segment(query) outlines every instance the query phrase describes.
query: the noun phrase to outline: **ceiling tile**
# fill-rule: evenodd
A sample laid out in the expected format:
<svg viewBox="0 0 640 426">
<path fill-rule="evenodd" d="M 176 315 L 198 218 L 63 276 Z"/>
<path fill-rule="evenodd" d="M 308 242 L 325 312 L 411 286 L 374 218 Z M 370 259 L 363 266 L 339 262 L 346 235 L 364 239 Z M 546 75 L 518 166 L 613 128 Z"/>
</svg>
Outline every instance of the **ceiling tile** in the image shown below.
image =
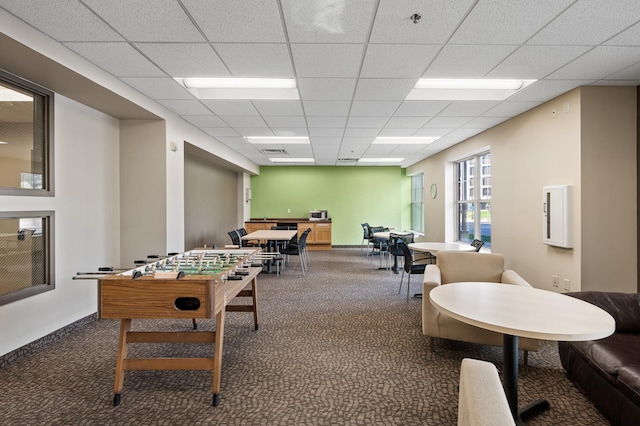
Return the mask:
<svg viewBox="0 0 640 426">
<path fill-rule="evenodd" d="M 350 116 L 347 123 L 347 127 L 352 128 L 366 128 L 381 129 L 385 126 L 389 119 L 389 117 L 383 117 L 371 116 L 367 117 L 361 116 Z"/>
<path fill-rule="evenodd" d="M 253 128 L 268 127 L 262 117 L 258 116 L 236 116 L 224 115 L 219 117 L 224 120 L 229 126 L 234 127 L 251 127 Z"/>
<path fill-rule="evenodd" d="M 403 101 L 406 97 L 417 81 L 417 79 L 359 79 L 354 100 L 378 100 Z"/>
<path fill-rule="evenodd" d="M 277 3 L 271 0 L 217 0 L 213 2 L 198 0 L 181 0 L 187 9 L 209 41 L 217 43 L 221 42 L 280 43 L 285 42 L 284 32 Z"/>
<path fill-rule="evenodd" d="M 252 103 L 262 116 L 304 116 L 300 100 L 253 100 Z"/>
<path fill-rule="evenodd" d="M 436 0 L 416 2 L 415 0 L 393 0 L 395 1 L 380 2 L 370 39 L 370 43 L 398 43 L 415 44 L 420 43 L 437 44 L 446 43 L 453 31 L 465 16 L 475 0 Z M 414 24 L 410 17 L 415 13 L 419 13 L 421 17 L 418 23 Z"/>
<path fill-rule="evenodd" d="M 432 136 L 430 137 L 436 136 L 440 138 L 446 135 L 451 132 L 454 128 L 431 128 L 426 126 L 422 129 L 417 130 L 413 136 Z"/>
<path fill-rule="evenodd" d="M 640 45 L 640 22 L 623 31 L 616 36 L 608 40 L 603 44 L 607 45 L 630 46 L 636 46 Z"/>
<path fill-rule="evenodd" d="M 163 77 L 167 75 L 130 45 L 124 42 L 108 43 L 101 43 L 85 42 L 81 43 L 73 42 L 69 42 L 64 45 L 94 63 L 108 72 L 118 77 Z"/>
<path fill-rule="evenodd" d="M 343 128 L 331 128 L 321 127 L 313 128 L 309 127 L 309 135 L 313 137 L 319 136 L 320 137 L 339 137 L 343 135 Z"/>
<path fill-rule="evenodd" d="M 498 104 L 498 101 L 454 101 L 441 111 L 440 115 L 445 116 L 474 116 L 479 115 Z"/>
<path fill-rule="evenodd" d="M 556 19 L 540 30 L 528 43 L 532 44 L 557 45 L 597 45 L 616 35 L 640 20 L 640 9 L 637 0 L 617 0 L 613 1 L 577 1 Z"/>
<path fill-rule="evenodd" d="M 388 129 L 393 128 L 419 128 L 423 126 L 428 121 L 430 117 L 421 116 L 423 117 L 392 117 L 384 127 Z"/>
<path fill-rule="evenodd" d="M 448 42 L 452 44 L 488 44 L 492 45 L 503 44 L 519 44 L 523 43 L 559 14 L 575 0 L 538 0 L 534 2 L 523 1 L 484 0 L 476 3 L 473 9 Z"/>
<path fill-rule="evenodd" d="M 288 128 L 302 128 L 306 127 L 307 123 L 304 117 L 300 116 L 263 116 L 264 120 L 269 127 Z"/>
<path fill-rule="evenodd" d="M 375 2 L 367 0 L 331 1 L 315 1 L 281 0 L 289 39 L 293 43 L 364 43 L 367 39 L 373 17 Z"/>
<path fill-rule="evenodd" d="M 196 126 L 200 127 L 215 128 L 228 128 L 228 125 L 218 117 L 214 115 L 183 115 L 182 118 Z"/>
<path fill-rule="evenodd" d="M 447 45 L 440 51 L 435 59 L 431 64 L 422 77 L 427 78 L 479 78 L 483 77 L 517 48 L 517 46 L 513 45 Z"/>
<path fill-rule="evenodd" d="M 551 79 L 597 79 L 600 77 L 612 74 L 623 68 L 625 68 L 636 63 L 640 60 L 640 47 L 599 46 L 595 48 L 552 74 L 547 77 Z"/>
<path fill-rule="evenodd" d="M 429 64 L 434 58 L 440 47 L 435 45 L 409 45 L 387 44 L 370 44 L 367 49 L 361 73 L 361 78 L 420 78 L 423 74 Z"/>
<path fill-rule="evenodd" d="M 397 101 L 354 101 L 351 108 L 350 115 L 353 116 L 376 116 L 391 117 L 398 108 L 401 102 Z"/>
<path fill-rule="evenodd" d="M 424 127 L 425 129 L 429 128 L 436 129 L 440 128 L 441 129 L 453 129 L 457 128 L 461 126 L 472 119 L 474 117 L 467 117 L 461 116 L 457 117 L 445 116 L 438 116 L 431 119 Z"/>
<path fill-rule="evenodd" d="M 493 78 L 541 79 L 588 51 L 591 47 L 583 46 L 538 46 L 526 45 L 521 47 L 491 71 L 487 76 Z"/>
<path fill-rule="evenodd" d="M 297 76 L 300 77 L 349 77 L 353 78 L 357 77 L 360 69 L 364 49 L 364 45 L 358 44 L 292 44 L 291 48 Z"/>
<path fill-rule="evenodd" d="M 502 117 L 512 117 L 518 115 L 535 107 L 541 104 L 538 102 L 520 102 L 504 101 L 494 107 L 489 109 L 483 115 L 487 116 Z"/>
<path fill-rule="evenodd" d="M 410 100 L 402 102 L 394 116 L 413 116 L 417 117 L 424 116 L 430 117 L 436 115 L 449 105 L 452 101 L 427 101 Z"/>
<path fill-rule="evenodd" d="M 305 112 L 307 115 L 322 116 L 347 115 L 349 112 L 351 101 L 323 101 L 305 100 L 303 103 Z"/>
<path fill-rule="evenodd" d="M 123 37 L 115 31 L 88 9 L 74 0 L 57 1 L 54 8 L 49 0 L 37 1 L 11 0 L 3 0 L 1 7 L 58 41 L 124 41 Z"/>
<path fill-rule="evenodd" d="M 552 80 L 546 79 L 541 81 L 540 80 L 531 85 L 519 92 L 509 98 L 509 101 L 524 101 L 543 102 L 553 98 L 576 88 L 581 85 L 590 85 L 594 80 Z"/>
<path fill-rule="evenodd" d="M 210 45 L 206 43 L 136 43 L 136 47 L 152 61 L 172 77 L 228 77 L 229 73 L 216 54 Z"/>
<path fill-rule="evenodd" d="M 284 128 L 270 126 L 274 136 L 308 136 L 308 132 L 307 127 L 294 128 L 290 127 Z"/>
<path fill-rule="evenodd" d="M 213 44 L 213 46 L 223 62 L 229 70 L 232 76 L 237 77 L 289 78 L 294 78 L 294 73 L 290 58 L 288 49 L 286 44 L 250 44 L 229 43 L 225 44 Z"/>
<path fill-rule="evenodd" d="M 352 99 L 357 79 L 339 78 L 298 78 L 300 96 L 304 101 L 313 100 L 350 100 Z"/>
<path fill-rule="evenodd" d="M 165 100 L 158 100 L 157 102 L 166 107 L 178 115 L 211 115 L 211 111 L 209 110 L 197 100 L 174 100 L 169 99 Z"/>
<path fill-rule="evenodd" d="M 307 116 L 307 122 L 310 127 L 327 127 L 344 128 L 346 125 L 347 117 L 343 116 L 339 117 L 321 116 Z"/>
<path fill-rule="evenodd" d="M 202 127 L 203 130 L 208 134 L 214 137 L 227 136 L 239 136 L 237 132 L 233 129 L 229 127 L 211 127 L 213 128 L 206 127 Z"/>
<path fill-rule="evenodd" d="M 165 77 L 153 78 L 132 77 L 134 78 L 122 78 L 121 80 L 152 99 L 188 99 L 193 100 L 193 95 L 171 78 Z"/>
<path fill-rule="evenodd" d="M 202 100 L 201 102 L 217 115 L 242 116 L 258 116 L 259 114 L 250 100 Z"/>
<path fill-rule="evenodd" d="M 178 3 L 174 0 L 111 0 L 107 2 L 102 0 L 83 0 L 89 7 L 106 20 L 121 34 L 129 40 L 136 42 L 148 41 L 195 42 L 200 42 L 205 40 Z"/>
<path fill-rule="evenodd" d="M 394 137 L 410 137 L 415 135 L 416 129 L 415 127 L 409 128 L 395 128 L 387 126 L 379 132 L 378 136 L 387 137 L 391 136 Z"/>
<path fill-rule="evenodd" d="M 345 139 L 352 137 L 368 137 L 373 138 L 377 136 L 380 132 L 379 128 L 358 128 L 346 127 L 344 134 Z"/>
</svg>

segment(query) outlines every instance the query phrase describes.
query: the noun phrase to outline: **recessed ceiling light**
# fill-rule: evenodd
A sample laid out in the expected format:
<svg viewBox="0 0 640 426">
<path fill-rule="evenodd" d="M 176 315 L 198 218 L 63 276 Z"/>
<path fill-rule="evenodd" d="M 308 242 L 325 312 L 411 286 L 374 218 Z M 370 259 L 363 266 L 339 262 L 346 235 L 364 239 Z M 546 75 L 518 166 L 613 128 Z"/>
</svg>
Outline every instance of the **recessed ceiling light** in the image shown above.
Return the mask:
<svg viewBox="0 0 640 426">
<path fill-rule="evenodd" d="M 313 163 L 316 161 L 312 158 L 297 158 L 284 157 L 280 158 L 269 158 L 270 161 L 276 163 Z"/>
<path fill-rule="evenodd" d="M 438 137 L 376 137 L 372 143 L 373 144 L 428 144 L 438 139 Z"/>
<path fill-rule="evenodd" d="M 401 162 L 405 159 L 403 158 L 361 158 L 357 161 L 360 163 L 392 163 Z"/>
<path fill-rule="evenodd" d="M 251 143 L 254 144 L 310 144 L 309 137 L 305 136 L 253 136 L 245 138 Z"/>
<path fill-rule="evenodd" d="M 175 78 L 175 80 L 199 99 L 299 99 L 299 95 L 296 87 L 295 79 L 250 78 Z"/>
<path fill-rule="evenodd" d="M 408 100 L 503 100 L 509 97 L 528 86 L 537 80 L 507 79 L 419 79 L 414 87 L 406 98 Z"/>
</svg>

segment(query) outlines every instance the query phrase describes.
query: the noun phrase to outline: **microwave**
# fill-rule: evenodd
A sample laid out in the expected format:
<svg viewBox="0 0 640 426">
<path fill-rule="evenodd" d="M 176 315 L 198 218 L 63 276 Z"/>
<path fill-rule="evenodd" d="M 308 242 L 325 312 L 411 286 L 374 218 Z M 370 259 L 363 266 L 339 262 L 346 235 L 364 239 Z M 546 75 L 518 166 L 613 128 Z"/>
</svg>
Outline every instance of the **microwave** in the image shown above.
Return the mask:
<svg viewBox="0 0 640 426">
<path fill-rule="evenodd" d="M 309 213 L 309 220 L 312 221 L 319 221 L 328 220 L 328 211 L 326 210 L 310 210 Z"/>
</svg>

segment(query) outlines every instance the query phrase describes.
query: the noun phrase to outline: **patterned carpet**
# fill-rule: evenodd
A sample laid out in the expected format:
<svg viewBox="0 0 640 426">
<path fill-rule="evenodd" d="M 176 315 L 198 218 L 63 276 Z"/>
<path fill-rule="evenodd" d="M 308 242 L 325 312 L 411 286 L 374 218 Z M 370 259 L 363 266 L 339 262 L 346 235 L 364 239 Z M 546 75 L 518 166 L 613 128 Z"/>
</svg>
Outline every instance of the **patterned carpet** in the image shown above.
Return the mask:
<svg viewBox="0 0 640 426">
<path fill-rule="evenodd" d="M 432 351 L 428 338 L 421 334 L 420 301 L 397 294 L 400 276 L 377 270 L 379 260 L 367 258 L 357 249 L 335 249 L 330 252 L 312 252 L 310 269 L 304 278 L 296 257 L 281 276 L 263 274 L 259 275 L 260 330 L 255 332 L 250 313 L 227 313 L 220 406 L 211 407 L 211 373 L 204 371 L 127 371 L 120 406 L 112 407 L 118 320 L 97 320 L 0 369 L 0 425 L 161 425 L 455 425 L 457 420 L 457 391 L 460 361 L 465 357 L 484 359 L 502 367 L 502 349 L 441 340 Z M 520 368 L 520 403 L 524 405 L 542 396 L 551 402 L 551 409 L 530 421 L 529 425 L 605 425 L 610 424 L 563 373 L 554 342 L 543 342 L 539 352 L 530 354 L 528 367 Z M 207 356 L 213 351 L 210 345 L 138 345 L 130 351 L 130 356 L 157 354 L 164 356 Z M 134 320 L 133 329 L 188 330 L 189 320 Z M 214 329 L 215 320 L 202 320 L 200 329 Z"/>
</svg>

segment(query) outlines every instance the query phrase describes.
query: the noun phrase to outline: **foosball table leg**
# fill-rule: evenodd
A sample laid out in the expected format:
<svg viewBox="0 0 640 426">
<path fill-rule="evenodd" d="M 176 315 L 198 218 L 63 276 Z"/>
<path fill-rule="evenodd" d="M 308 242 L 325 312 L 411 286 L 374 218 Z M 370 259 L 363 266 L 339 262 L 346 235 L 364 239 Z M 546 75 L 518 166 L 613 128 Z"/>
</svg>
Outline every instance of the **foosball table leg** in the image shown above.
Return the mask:
<svg viewBox="0 0 640 426">
<path fill-rule="evenodd" d="M 121 319 L 119 340 L 118 341 L 118 351 L 116 363 L 114 390 L 114 406 L 119 405 L 121 400 L 121 394 L 124 382 L 124 360 L 126 359 L 128 350 L 127 338 L 127 334 L 130 330 L 131 326 L 131 319 Z"/>
<path fill-rule="evenodd" d="M 194 319 L 196 318 L 192 319 L 193 327 L 194 330 L 197 330 L 198 329 L 198 325 L 196 319 Z"/>
<path fill-rule="evenodd" d="M 114 393 L 113 406 L 117 406 L 120 405 L 121 399 L 121 395 L 120 393 L 116 393 L 115 395 Z"/>
<path fill-rule="evenodd" d="M 212 406 L 218 406 L 220 401 L 219 394 L 215 394 L 213 395 Z"/>
</svg>

